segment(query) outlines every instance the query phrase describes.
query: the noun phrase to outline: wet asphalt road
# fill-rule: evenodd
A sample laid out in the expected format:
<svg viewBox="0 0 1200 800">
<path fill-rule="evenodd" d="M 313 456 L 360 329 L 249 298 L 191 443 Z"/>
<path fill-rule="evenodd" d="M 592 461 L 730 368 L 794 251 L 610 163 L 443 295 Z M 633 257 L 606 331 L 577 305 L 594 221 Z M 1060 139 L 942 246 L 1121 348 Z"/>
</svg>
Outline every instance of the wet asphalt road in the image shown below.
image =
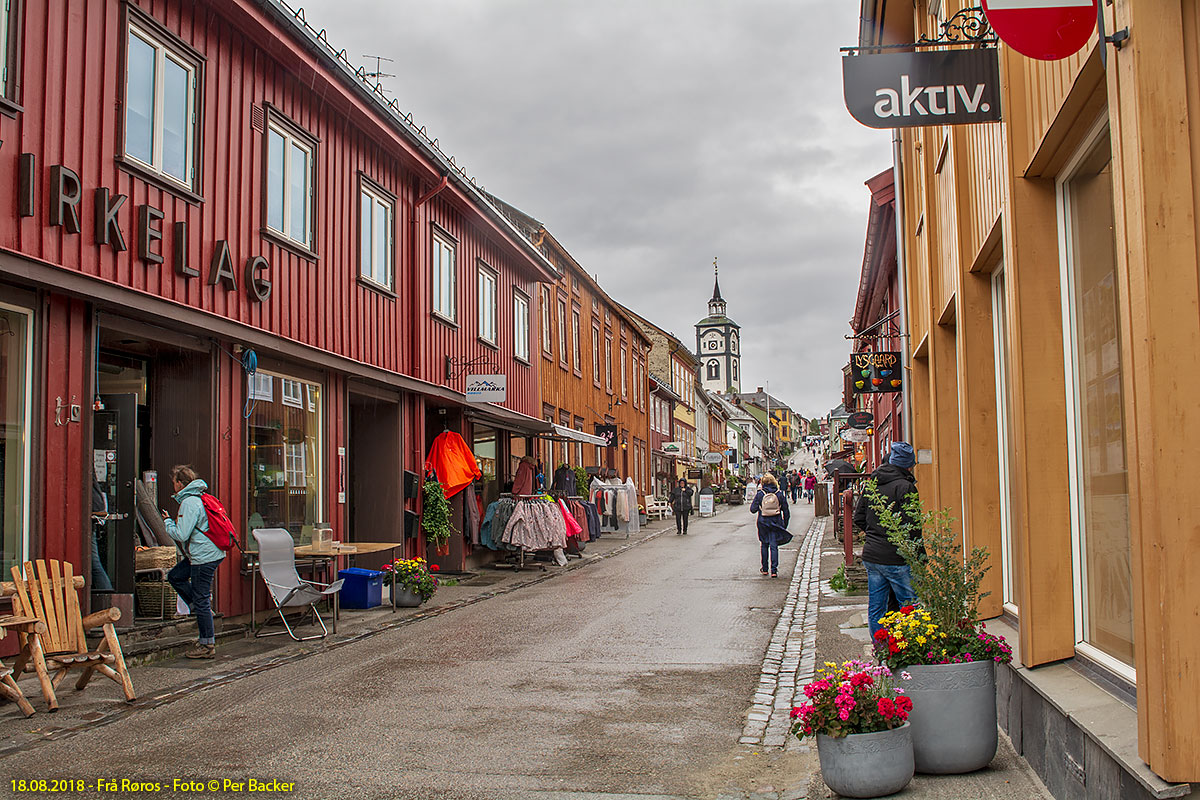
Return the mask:
<svg viewBox="0 0 1200 800">
<path fill-rule="evenodd" d="M 760 577 L 753 519 L 743 504 L 706 521 L 694 518 L 687 538 L 668 532 L 625 553 L 535 585 L 144 711 L 106 726 L 5 759 L 6 776 L 133 779 L 161 783 L 162 791 L 133 796 L 234 797 L 236 792 L 170 792 L 173 779 L 281 780 L 295 783 L 293 793 L 256 796 L 332 798 L 557 798 L 622 795 L 713 795 L 707 788 L 728 783 L 722 770 L 738 760 L 742 724 L 796 559 L 795 543 L 782 553 L 779 580 Z M 802 533 L 811 517 L 810 506 L 801 504 L 790 527 Z"/>
</svg>

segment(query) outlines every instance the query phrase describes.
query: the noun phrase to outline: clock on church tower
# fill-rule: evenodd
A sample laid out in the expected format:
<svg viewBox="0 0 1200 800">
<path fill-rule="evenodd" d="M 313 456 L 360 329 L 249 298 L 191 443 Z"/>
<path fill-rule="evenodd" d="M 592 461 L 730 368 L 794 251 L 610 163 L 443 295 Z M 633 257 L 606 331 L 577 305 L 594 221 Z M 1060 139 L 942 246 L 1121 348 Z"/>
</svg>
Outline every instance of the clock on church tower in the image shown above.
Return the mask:
<svg viewBox="0 0 1200 800">
<path fill-rule="evenodd" d="M 740 327 L 727 316 L 726 302 L 720 293 L 718 269 L 714 258 L 714 289 L 712 298 L 708 301 L 708 315 L 696 324 L 697 352 L 700 362 L 700 383 L 706 390 L 724 394 L 731 392 L 740 392 Z"/>
</svg>

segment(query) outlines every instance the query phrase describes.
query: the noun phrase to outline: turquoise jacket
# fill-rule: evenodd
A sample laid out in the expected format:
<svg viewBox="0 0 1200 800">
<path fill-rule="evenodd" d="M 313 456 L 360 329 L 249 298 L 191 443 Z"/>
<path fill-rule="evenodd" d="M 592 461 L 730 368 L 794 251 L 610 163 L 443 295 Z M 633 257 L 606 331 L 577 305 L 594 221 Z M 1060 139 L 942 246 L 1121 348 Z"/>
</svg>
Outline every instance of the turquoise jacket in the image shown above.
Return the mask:
<svg viewBox="0 0 1200 800">
<path fill-rule="evenodd" d="M 190 562 L 194 565 L 216 562 L 224 558 L 224 553 L 207 537 L 208 521 L 201 497 L 208 489 L 207 485 L 202 479 L 195 479 L 173 497 L 179 504 L 179 522 L 169 519 L 164 520 L 169 535 L 181 545 Z"/>
</svg>

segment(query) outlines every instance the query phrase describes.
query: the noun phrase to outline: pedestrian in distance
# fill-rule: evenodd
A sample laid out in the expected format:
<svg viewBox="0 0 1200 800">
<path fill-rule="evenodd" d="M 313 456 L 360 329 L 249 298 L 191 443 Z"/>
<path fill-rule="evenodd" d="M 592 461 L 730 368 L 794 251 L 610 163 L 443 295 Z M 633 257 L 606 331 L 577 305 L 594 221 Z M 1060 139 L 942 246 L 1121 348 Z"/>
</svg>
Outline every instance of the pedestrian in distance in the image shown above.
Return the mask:
<svg viewBox="0 0 1200 800">
<path fill-rule="evenodd" d="M 746 486 L 745 499 L 750 502 L 756 495 L 759 489 L 758 481 L 753 477 L 747 482 Z"/>
<path fill-rule="evenodd" d="M 911 586 L 911 572 L 897 548 L 890 540 L 868 498 L 864 494 L 859 500 L 853 516 L 853 525 L 865 532 L 865 541 L 861 557 L 867 572 L 868 584 L 868 612 L 869 630 L 872 640 L 880 627 L 879 620 L 887 613 L 890 593 L 901 608 L 913 604 L 918 600 Z M 916 481 L 910 470 L 916 461 L 913 448 L 907 442 L 892 442 L 888 462 L 880 466 L 870 477 L 876 482 L 878 491 L 893 512 L 899 513 L 912 538 L 920 538 L 919 520 L 912 516 L 905 508 L 907 498 L 917 493 Z"/>
<path fill-rule="evenodd" d="M 180 465 L 172 468 L 171 475 L 175 499 L 179 504 L 178 520 L 171 520 L 166 511 L 162 512 L 167 532 L 178 544 L 183 556 L 168 574 L 168 580 L 196 617 L 198 632 L 198 641 L 195 647 L 184 654 L 188 659 L 215 658 L 215 629 L 211 604 L 212 581 L 225 553 L 208 537 L 208 517 L 202 498 L 208 488 L 206 482 L 199 478 L 190 466 Z"/>
<path fill-rule="evenodd" d="M 792 541 L 792 536 L 787 530 L 790 519 L 790 510 L 786 495 L 780 488 L 776 479 L 771 473 L 763 476 L 761 487 L 750 504 L 750 512 L 758 514 L 757 525 L 758 537 L 760 541 L 761 565 L 760 574 L 773 576 L 778 577 L 779 547 Z"/>
<path fill-rule="evenodd" d="M 693 489 L 687 483 L 686 479 L 680 478 L 677 486 L 671 491 L 670 502 L 675 515 L 677 530 L 677 535 L 686 535 L 688 531 L 688 521 L 692 508 Z"/>
<path fill-rule="evenodd" d="M 817 482 L 815 474 L 810 471 L 804 479 L 804 489 L 805 497 L 810 505 L 814 502 L 815 489 Z"/>
<path fill-rule="evenodd" d="M 797 501 L 797 497 L 800 490 L 801 480 L 798 471 L 792 471 L 787 473 L 787 477 L 788 487 L 791 501 L 794 505 Z"/>
</svg>

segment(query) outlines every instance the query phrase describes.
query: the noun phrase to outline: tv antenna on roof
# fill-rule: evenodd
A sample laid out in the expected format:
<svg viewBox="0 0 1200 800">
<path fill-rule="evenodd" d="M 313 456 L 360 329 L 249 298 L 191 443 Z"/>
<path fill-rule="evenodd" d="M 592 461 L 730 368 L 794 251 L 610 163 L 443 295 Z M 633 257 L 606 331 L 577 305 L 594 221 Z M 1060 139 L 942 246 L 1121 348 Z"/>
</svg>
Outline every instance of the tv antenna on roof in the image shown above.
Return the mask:
<svg viewBox="0 0 1200 800">
<path fill-rule="evenodd" d="M 377 83 L 381 78 L 394 77 L 396 76 L 393 74 L 381 72 L 381 62 L 395 63 L 393 59 L 388 58 L 376 55 L 364 54 L 362 58 L 372 58 L 376 60 L 376 71 L 364 73 L 364 77 L 376 79 Z"/>
</svg>

